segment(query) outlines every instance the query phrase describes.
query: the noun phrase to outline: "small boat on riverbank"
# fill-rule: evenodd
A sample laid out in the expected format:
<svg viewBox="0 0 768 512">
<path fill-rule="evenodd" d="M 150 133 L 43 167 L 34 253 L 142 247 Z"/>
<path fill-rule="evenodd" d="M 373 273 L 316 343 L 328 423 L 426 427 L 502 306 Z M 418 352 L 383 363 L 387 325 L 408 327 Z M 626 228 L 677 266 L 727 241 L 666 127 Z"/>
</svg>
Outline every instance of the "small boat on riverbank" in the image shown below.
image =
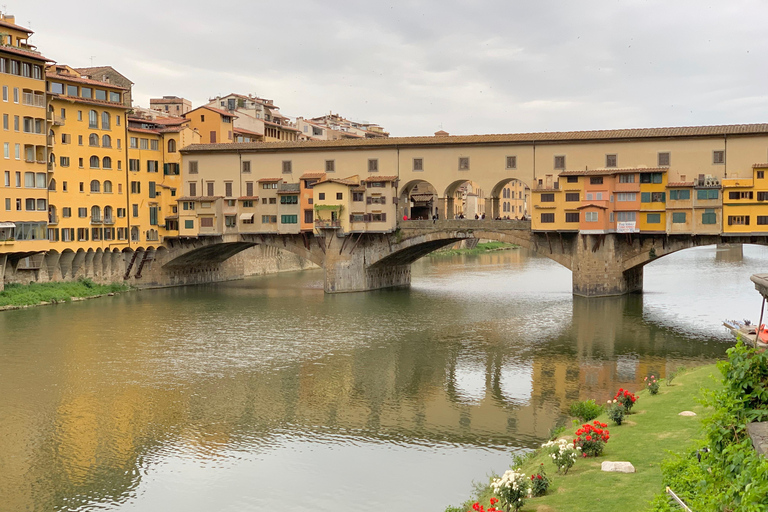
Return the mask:
<svg viewBox="0 0 768 512">
<path fill-rule="evenodd" d="M 757 337 L 758 337 L 757 326 L 746 319 L 742 321 L 734 320 L 724 320 L 723 325 L 728 328 L 737 339 L 740 337 L 752 344 L 754 344 Z M 768 347 L 768 329 L 767 331 L 764 325 L 760 333 L 757 345 L 764 348 Z"/>
</svg>

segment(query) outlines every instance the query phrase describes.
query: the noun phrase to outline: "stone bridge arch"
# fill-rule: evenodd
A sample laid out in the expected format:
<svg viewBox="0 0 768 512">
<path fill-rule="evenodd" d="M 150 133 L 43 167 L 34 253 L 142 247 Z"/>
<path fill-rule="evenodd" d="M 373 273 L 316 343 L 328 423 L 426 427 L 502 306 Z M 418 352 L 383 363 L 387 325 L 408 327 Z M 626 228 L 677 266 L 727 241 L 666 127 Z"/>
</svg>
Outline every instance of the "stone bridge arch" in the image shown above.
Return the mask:
<svg viewBox="0 0 768 512">
<path fill-rule="evenodd" d="M 571 248 L 573 242 L 570 238 L 567 243 L 562 239 L 552 245 L 547 235 L 540 235 L 530 231 L 528 222 L 518 221 L 495 221 L 491 220 L 477 221 L 473 219 L 460 221 L 445 220 L 436 222 L 426 221 L 412 221 L 402 224 L 395 238 L 396 242 L 390 246 L 389 253 L 374 261 L 369 261 L 369 266 L 375 268 L 396 265 L 409 265 L 420 258 L 440 248 L 468 239 L 485 239 L 515 244 L 533 250 L 537 253 L 547 257 L 569 269 L 572 265 Z"/>
</svg>

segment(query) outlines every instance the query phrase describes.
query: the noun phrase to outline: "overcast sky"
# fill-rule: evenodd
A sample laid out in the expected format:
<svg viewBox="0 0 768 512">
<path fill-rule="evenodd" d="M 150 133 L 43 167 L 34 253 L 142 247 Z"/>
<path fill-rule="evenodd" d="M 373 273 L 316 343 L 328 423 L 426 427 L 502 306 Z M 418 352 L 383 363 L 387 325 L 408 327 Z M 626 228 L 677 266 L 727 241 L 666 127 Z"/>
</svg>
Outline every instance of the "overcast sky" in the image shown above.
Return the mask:
<svg viewBox="0 0 768 512">
<path fill-rule="evenodd" d="M 8 12 L 17 16 L 17 22 L 35 31 L 31 41 L 50 59 L 77 67 L 92 65 L 111 65 L 134 82 L 134 102 L 149 107 L 149 98 L 172 94 L 190 99 L 195 107 L 217 94 L 252 93 L 274 100 L 284 115 L 314 117 L 333 111 L 351 119 L 379 123 L 394 136 L 429 135 L 441 128 L 453 134 L 494 133 L 768 122 L 768 3 L 764 0 L 691 0 L 607 1 L 499 0 L 495 1 L 415 0 L 401 2 L 329 0 L 252 1 L 138 0 L 127 2 L 68 0 L 6 0 Z"/>
</svg>

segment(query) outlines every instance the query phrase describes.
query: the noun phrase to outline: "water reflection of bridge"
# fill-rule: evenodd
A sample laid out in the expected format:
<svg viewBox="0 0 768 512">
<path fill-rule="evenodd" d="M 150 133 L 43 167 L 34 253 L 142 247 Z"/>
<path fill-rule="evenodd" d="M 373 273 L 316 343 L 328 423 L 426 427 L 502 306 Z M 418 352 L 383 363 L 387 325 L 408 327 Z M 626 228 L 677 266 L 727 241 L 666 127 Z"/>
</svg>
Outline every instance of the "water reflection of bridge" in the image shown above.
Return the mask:
<svg viewBox="0 0 768 512">
<path fill-rule="evenodd" d="M 491 328 L 482 332 L 482 342 L 468 343 L 440 327 L 404 333 L 386 346 L 376 343 L 262 369 L 209 367 L 174 373 L 176 380 L 162 383 L 131 380 L 134 370 L 114 367 L 110 361 L 135 361 L 145 376 L 164 374 L 179 361 L 142 359 L 147 351 L 164 352 L 162 339 L 143 340 L 147 344 L 110 343 L 108 357 L 80 323 L 61 325 L 63 343 L 30 345 L 17 357 L 37 359 L 50 371 L 34 375 L 21 366 L 7 365 L 0 378 L 3 389 L 20 390 L 5 396 L 6 406 L 18 413 L 4 418 L 0 448 L 4 470 L 0 493 L 9 510 L 52 510 L 93 501 L 120 499 L 137 486 L 142 470 L 169 451 L 179 450 L 198 458 L 220 457 L 232 450 L 257 451 L 279 433 L 329 433 L 364 440 L 533 447 L 539 443 L 573 399 L 606 398 L 605 393 L 620 386 L 637 388 L 647 372 L 662 374 L 681 359 L 720 356 L 723 350 L 689 343 L 670 329 L 643 321 L 641 297 L 627 296 L 609 299 L 574 299 L 571 319 L 546 332 L 535 332 L 523 317 L 506 324 L 507 332 Z M 462 310 L 446 301 L 444 314 L 461 318 Z M 46 319 L 46 310 L 30 311 L 24 321 Z M 186 354 L 166 354 L 182 360 Z M 525 333 L 510 337 L 509 332 Z"/>
</svg>

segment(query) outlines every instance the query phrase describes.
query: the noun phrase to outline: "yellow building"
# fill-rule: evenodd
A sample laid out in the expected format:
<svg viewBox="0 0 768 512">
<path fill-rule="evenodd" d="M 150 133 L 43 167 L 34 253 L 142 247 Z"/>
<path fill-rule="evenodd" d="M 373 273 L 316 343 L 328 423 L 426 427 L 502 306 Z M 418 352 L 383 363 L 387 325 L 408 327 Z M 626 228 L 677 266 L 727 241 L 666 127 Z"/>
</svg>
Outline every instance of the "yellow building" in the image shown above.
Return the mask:
<svg viewBox="0 0 768 512">
<path fill-rule="evenodd" d="M 46 73 L 49 101 L 49 117 L 54 121 L 50 132 L 52 145 L 49 162 L 53 176 L 49 185 L 50 203 L 50 219 L 49 235 L 52 250 L 101 248 L 105 250 L 127 245 L 129 224 L 128 191 L 125 184 L 126 158 L 126 108 L 123 103 L 124 88 L 112 84 L 83 78 L 72 68 L 62 65 L 50 66 Z"/>
<path fill-rule="evenodd" d="M 723 196 L 723 223 L 722 227 L 724 234 L 768 234 L 768 181 L 766 177 L 767 163 L 754 164 L 752 168 L 751 177 L 739 178 L 728 178 L 722 180 Z"/>
<path fill-rule="evenodd" d="M 526 217 L 530 215 L 529 209 L 530 195 L 531 191 L 528 185 L 520 180 L 513 180 L 503 188 L 500 200 L 498 216 L 502 218 L 507 218 L 512 219 Z"/>
<path fill-rule="evenodd" d="M 204 144 L 227 143 L 235 142 L 234 121 L 237 116 L 230 112 L 209 106 L 201 106 L 184 114 L 184 117 L 190 121 L 189 126 L 200 134 L 201 138 L 200 142 Z"/>
<path fill-rule="evenodd" d="M 0 206 L 0 255 L 16 252 L 30 254 L 49 249 L 46 230 L 49 218 L 48 189 L 51 168 L 47 165 L 48 159 L 48 145 L 53 141 L 47 137 L 44 68 L 48 60 L 27 43 L 32 31 L 15 24 L 14 18 L 8 15 L 0 17 L 0 30 L 2 37 L 0 48 L 0 78 L 2 82 L 3 162 L 2 202 Z M 26 258 L 19 264 L 21 268 L 39 268 L 42 258 Z"/>
<path fill-rule="evenodd" d="M 200 135 L 189 127 L 190 120 L 180 117 L 163 117 L 149 118 L 133 115 L 128 117 L 128 185 L 131 223 L 130 232 L 131 247 L 155 245 L 167 236 L 179 236 L 177 201 L 181 195 L 181 156 L 179 150 L 187 145 L 200 142 Z"/>
<path fill-rule="evenodd" d="M 343 233 L 379 232 L 384 234 L 396 230 L 396 192 L 397 176 L 371 176 L 362 180 L 356 175 L 346 178 L 334 178 L 326 177 L 313 185 L 315 212 L 315 228 L 318 233 L 325 229 L 339 229 Z"/>
<path fill-rule="evenodd" d="M 666 233 L 666 197 L 667 173 L 665 169 L 658 169 L 651 172 L 644 172 L 639 174 L 640 182 L 640 204 L 639 227 L 640 231 L 648 233 L 653 232 Z"/>
</svg>

